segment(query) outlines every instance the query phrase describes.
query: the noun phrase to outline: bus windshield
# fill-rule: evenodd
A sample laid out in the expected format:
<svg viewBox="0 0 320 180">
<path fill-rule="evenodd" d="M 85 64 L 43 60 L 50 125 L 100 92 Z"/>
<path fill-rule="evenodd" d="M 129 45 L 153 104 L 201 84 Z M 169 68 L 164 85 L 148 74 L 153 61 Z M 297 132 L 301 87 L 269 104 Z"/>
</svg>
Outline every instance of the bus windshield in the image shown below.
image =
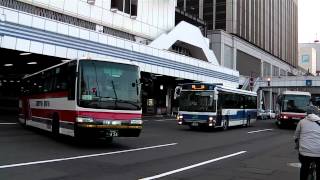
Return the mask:
<svg viewBox="0 0 320 180">
<path fill-rule="evenodd" d="M 215 112 L 216 110 L 216 104 L 214 98 L 214 92 L 210 91 L 182 91 L 180 96 L 179 99 L 179 110 L 182 111 L 204 112 Z"/>
<path fill-rule="evenodd" d="M 130 65 L 100 61 L 89 60 L 87 61 L 80 61 L 79 68 L 78 105 L 82 107 L 89 108 L 105 109 L 126 110 L 140 110 L 141 108 L 140 96 L 139 73 L 138 67 Z"/>
<path fill-rule="evenodd" d="M 304 113 L 306 112 L 306 108 L 309 104 L 310 98 L 309 96 L 297 95 L 285 95 L 283 99 L 282 106 L 282 111 L 285 112 L 289 112 Z"/>
</svg>

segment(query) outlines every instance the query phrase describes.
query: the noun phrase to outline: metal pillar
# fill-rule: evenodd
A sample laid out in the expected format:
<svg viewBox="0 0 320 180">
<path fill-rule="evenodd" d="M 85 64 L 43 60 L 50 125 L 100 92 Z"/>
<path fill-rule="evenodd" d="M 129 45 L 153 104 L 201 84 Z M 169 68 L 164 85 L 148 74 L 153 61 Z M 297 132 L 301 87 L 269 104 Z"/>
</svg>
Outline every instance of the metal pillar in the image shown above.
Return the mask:
<svg viewBox="0 0 320 180">
<path fill-rule="evenodd" d="M 199 19 L 202 19 L 203 21 L 203 16 L 204 4 L 204 0 L 199 0 Z"/>
<path fill-rule="evenodd" d="M 272 89 L 270 89 L 269 94 L 269 110 L 272 110 L 273 100 L 273 94 Z"/>
</svg>

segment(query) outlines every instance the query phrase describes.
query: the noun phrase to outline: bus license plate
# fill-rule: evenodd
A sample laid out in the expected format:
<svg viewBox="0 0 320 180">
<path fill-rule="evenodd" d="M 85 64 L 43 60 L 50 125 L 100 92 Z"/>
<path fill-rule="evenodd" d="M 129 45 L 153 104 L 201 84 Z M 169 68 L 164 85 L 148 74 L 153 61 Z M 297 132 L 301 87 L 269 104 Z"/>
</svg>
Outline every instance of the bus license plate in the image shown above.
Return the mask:
<svg viewBox="0 0 320 180">
<path fill-rule="evenodd" d="M 115 137 L 119 136 L 119 134 L 118 130 L 111 130 L 107 131 L 106 135 L 109 137 Z"/>
<path fill-rule="evenodd" d="M 190 125 L 194 126 L 198 126 L 198 122 L 194 122 Z"/>
</svg>

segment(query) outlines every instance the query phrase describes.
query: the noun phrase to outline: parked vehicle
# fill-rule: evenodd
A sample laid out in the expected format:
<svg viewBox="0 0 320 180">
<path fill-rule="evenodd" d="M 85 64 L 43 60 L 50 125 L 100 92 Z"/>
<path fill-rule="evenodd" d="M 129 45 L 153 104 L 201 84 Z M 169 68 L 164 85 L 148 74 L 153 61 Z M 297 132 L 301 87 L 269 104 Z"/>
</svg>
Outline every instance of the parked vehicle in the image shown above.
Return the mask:
<svg viewBox="0 0 320 180">
<path fill-rule="evenodd" d="M 272 110 L 267 110 L 266 112 L 268 120 L 269 119 L 275 119 L 276 115 L 276 113 Z"/>
<path fill-rule="evenodd" d="M 262 109 L 258 109 L 257 114 L 257 119 L 261 119 L 264 120 L 268 118 L 268 116 L 267 111 L 266 111 Z"/>
</svg>

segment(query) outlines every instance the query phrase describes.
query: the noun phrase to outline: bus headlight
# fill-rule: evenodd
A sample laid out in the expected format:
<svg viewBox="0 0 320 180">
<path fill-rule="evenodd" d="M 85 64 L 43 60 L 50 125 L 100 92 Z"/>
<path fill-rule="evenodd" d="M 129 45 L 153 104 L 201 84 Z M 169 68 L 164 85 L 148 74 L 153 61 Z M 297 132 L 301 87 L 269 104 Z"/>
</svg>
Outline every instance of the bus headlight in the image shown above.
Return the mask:
<svg viewBox="0 0 320 180">
<path fill-rule="evenodd" d="M 178 115 L 177 118 L 177 120 L 182 120 L 183 119 L 183 115 Z"/>
<path fill-rule="evenodd" d="M 93 118 L 87 117 L 77 117 L 76 120 L 76 122 L 82 123 L 93 122 L 94 122 Z"/>
<path fill-rule="evenodd" d="M 111 121 L 111 124 L 114 125 L 121 125 L 121 121 Z"/>
<path fill-rule="evenodd" d="M 213 121 L 213 117 L 209 117 L 209 121 Z"/>
<path fill-rule="evenodd" d="M 131 124 L 140 125 L 144 122 L 140 119 L 133 119 L 135 120 L 131 120 Z"/>
</svg>

